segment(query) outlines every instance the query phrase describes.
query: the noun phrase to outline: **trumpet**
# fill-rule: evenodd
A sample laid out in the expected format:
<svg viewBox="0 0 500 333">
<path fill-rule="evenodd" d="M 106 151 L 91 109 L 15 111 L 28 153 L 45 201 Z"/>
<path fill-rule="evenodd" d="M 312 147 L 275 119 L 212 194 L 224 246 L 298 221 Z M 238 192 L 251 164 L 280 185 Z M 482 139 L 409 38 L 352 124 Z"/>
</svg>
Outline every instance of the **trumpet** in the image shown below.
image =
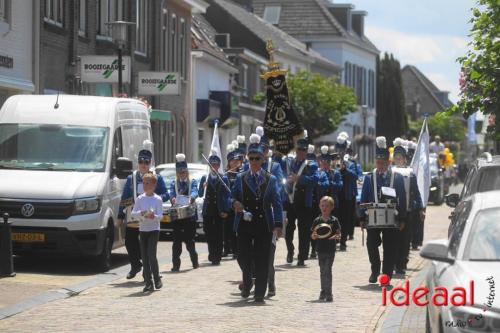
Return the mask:
<svg viewBox="0 0 500 333">
<path fill-rule="evenodd" d="M 316 226 L 313 229 L 316 234 L 318 239 L 323 239 L 328 238 L 330 237 L 332 233 L 332 229 L 330 224 L 325 223 L 321 223 Z"/>
</svg>

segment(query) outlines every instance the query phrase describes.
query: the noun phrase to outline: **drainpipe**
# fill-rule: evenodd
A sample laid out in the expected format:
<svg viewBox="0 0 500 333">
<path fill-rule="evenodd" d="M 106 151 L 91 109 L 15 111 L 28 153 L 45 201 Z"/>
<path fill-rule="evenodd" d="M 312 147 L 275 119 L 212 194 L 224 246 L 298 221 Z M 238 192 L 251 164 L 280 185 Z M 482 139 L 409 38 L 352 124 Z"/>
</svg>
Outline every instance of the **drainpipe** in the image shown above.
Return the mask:
<svg viewBox="0 0 500 333">
<path fill-rule="evenodd" d="M 32 71 L 32 76 L 34 83 L 35 88 L 34 93 L 36 94 L 40 94 L 40 33 L 41 29 L 40 18 L 40 0 L 33 0 L 33 24 L 32 28 L 33 56 L 32 62 L 33 66 Z"/>
</svg>

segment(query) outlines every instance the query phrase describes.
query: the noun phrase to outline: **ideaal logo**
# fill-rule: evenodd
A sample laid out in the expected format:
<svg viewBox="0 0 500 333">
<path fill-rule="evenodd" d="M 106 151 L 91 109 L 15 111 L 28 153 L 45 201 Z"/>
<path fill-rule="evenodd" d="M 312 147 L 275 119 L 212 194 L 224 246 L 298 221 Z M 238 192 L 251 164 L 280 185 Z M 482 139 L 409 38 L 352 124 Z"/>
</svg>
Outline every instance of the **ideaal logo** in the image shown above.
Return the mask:
<svg viewBox="0 0 500 333">
<path fill-rule="evenodd" d="M 450 304 L 454 306 L 466 306 L 468 300 L 469 305 L 474 305 L 474 281 L 469 281 L 468 289 L 461 287 L 454 287 L 450 293 L 446 288 L 438 286 L 434 288 L 430 302 L 427 296 L 430 291 L 427 287 L 416 287 L 410 295 L 410 285 L 408 280 L 400 287 L 393 288 L 388 292 L 387 287 L 389 283 L 390 279 L 386 274 L 382 274 L 379 278 L 379 282 L 382 287 L 382 305 L 386 306 L 388 301 L 395 306 L 410 306 L 410 301 L 417 306 L 426 306 L 430 303 L 435 306 L 447 306 Z M 483 317 L 482 312 L 469 318 L 465 321 L 461 320 L 444 322 L 446 327 L 463 327 L 476 325 Z M 483 313 L 492 307 L 495 297 L 495 284 L 493 276 L 486 278 L 489 288 L 489 293 L 481 309 Z M 395 294 L 399 292 L 404 294 L 396 299 Z"/>
</svg>

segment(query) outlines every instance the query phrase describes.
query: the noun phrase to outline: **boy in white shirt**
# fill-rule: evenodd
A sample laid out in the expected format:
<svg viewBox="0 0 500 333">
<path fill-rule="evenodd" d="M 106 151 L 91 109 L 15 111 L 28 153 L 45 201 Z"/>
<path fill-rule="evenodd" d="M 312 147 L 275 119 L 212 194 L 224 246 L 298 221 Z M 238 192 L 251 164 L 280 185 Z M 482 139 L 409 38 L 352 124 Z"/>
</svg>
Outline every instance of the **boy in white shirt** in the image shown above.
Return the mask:
<svg viewBox="0 0 500 333">
<path fill-rule="evenodd" d="M 143 271 L 146 284 L 143 290 L 145 292 L 153 291 L 155 285 L 157 290 L 162 287 L 157 258 L 157 244 L 159 239 L 160 221 L 163 214 L 162 203 L 161 197 L 154 193 L 157 181 L 157 176 L 153 173 L 146 173 L 143 177 L 143 181 L 144 193 L 137 198 L 132 211 L 132 216 L 140 220 L 139 228 L 140 234 L 141 254 L 143 261 Z"/>
</svg>

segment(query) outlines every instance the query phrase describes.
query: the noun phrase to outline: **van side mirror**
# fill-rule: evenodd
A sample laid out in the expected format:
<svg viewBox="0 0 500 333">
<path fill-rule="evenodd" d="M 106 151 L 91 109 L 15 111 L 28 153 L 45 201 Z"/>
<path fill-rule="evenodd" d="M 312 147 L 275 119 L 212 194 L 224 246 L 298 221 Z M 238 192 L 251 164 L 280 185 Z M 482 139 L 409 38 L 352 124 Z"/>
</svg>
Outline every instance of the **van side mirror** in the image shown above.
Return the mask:
<svg viewBox="0 0 500 333">
<path fill-rule="evenodd" d="M 459 199 L 459 194 L 453 193 L 454 194 L 450 194 L 446 196 L 445 197 L 445 201 L 447 205 L 448 206 L 454 208 L 458 205 L 460 198 Z"/>
<path fill-rule="evenodd" d="M 125 157 L 119 157 L 116 162 L 116 167 L 115 165 L 114 171 L 115 175 L 120 179 L 126 179 L 129 175 L 133 173 L 133 164 L 131 160 Z"/>
<path fill-rule="evenodd" d="M 455 259 L 449 257 L 448 252 L 448 239 L 442 239 L 440 240 L 430 241 L 423 246 L 420 252 L 420 256 L 426 259 L 453 264 Z"/>
</svg>

